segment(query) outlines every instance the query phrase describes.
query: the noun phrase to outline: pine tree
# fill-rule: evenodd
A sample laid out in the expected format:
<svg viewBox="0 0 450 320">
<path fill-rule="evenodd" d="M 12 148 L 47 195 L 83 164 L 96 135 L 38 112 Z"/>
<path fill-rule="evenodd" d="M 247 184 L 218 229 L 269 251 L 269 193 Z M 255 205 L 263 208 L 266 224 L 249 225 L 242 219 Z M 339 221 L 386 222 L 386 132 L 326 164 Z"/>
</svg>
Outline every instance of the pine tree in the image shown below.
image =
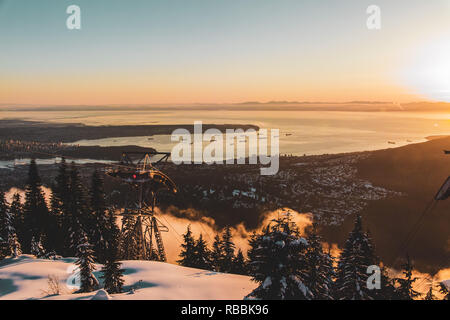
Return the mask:
<svg viewBox="0 0 450 320">
<path fill-rule="evenodd" d="M 249 249 L 247 252 L 248 261 L 247 266 L 247 271 L 249 275 L 255 274 L 256 272 L 255 266 L 256 268 L 256 266 L 254 262 L 259 260 L 258 259 L 258 253 L 259 249 L 261 246 L 260 242 L 261 242 L 262 237 L 255 232 L 253 232 L 250 237 L 249 242 Z M 269 232 L 268 228 L 265 230 L 263 230 L 264 234 Z"/>
<path fill-rule="evenodd" d="M 257 244 L 257 247 L 252 247 L 252 254 L 250 255 L 251 273 L 252 279 L 260 285 L 246 297 L 246 299 L 280 300 L 291 299 L 298 300 L 311 299 L 312 295 L 310 290 L 305 284 L 306 273 L 305 252 L 309 243 L 303 238 L 301 238 L 295 224 L 291 220 L 289 214 L 287 216 L 273 220 L 274 225 L 269 226 L 262 235 L 257 236 L 260 239 L 252 241 L 253 245 Z"/>
<path fill-rule="evenodd" d="M 24 222 L 23 207 L 21 201 L 21 197 L 19 193 L 14 193 L 12 201 L 10 207 L 10 215 L 12 219 L 12 225 L 15 231 L 17 239 L 13 240 L 16 241 L 19 245 L 23 241 L 24 235 L 23 236 L 24 230 Z"/>
<path fill-rule="evenodd" d="M 8 244 L 8 237 L 9 215 L 9 207 L 6 201 L 4 192 L 0 190 L 0 257 L 2 258 L 8 255 L 9 255 Z"/>
<path fill-rule="evenodd" d="M 77 252 L 77 248 L 82 240 L 82 236 L 87 235 L 86 230 L 92 221 L 87 204 L 85 190 L 80 176 L 75 164 L 72 162 L 70 173 L 70 196 L 68 200 L 69 201 L 67 210 L 68 222 L 69 220 L 67 245 L 68 249 L 68 255 L 71 256 Z"/>
<path fill-rule="evenodd" d="M 436 297 L 433 292 L 433 286 L 431 283 L 431 285 L 428 292 L 427 293 L 424 300 L 436 300 Z"/>
<path fill-rule="evenodd" d="M 80 236 L 80 242 L 77 248 L 77 259 L 76 263 L 80 270 L 80 289 L 77 291 L 81 293 L 86 292 L 90 292 L 96 290 L 98 287 L 98 282 L 93 273 L 95 269 L 94 262 L 94 255 L 92 247 L 89 243 L 87 236 L 84 234 Z"/>
<path fill-rule="evenodd" d="M 192 258 L 193 262 L 192 268 L 193 267 L 201 269 L 210 270 L 211 268 L 211 254 L 207 246 L 206 242 L 203 238 L 202 234 L 201 233 L 197 241 L 195 242 L 193 260 Z"/>
<path fill-rule="evenodd" d="M 310 289 L 314 300 L 332 300 L 332 291 L 334 272 L 331 257 L 323 251 L 321 239 L 317 232 L 317 226 L 314 225 L 307 238 L 309 245 L 306 254 L 307 273 L 305 283 Z"/>
<path fill-rule="evenodd" d="M 227 273 L 231 272 L 233 265 L 235 246 L 234 242 L 232 240 L 231 228 L 230 227 L 226 227 L 223 233 L 222 238 L 222 249 L 223 255 L 221 261 L 221 272 L 227 272 Z"/>
<path fill-rule="evenodd" d="M 346 242 L 343 250 L 339 258 L 336 280 L 336 293 L 337 299 L 346 300 L 370 300 L 375 299 L 376 291 L 367 289 L 367 280 L 370 275 L 367 272 L 367 268 L 372 265 L 378 265 L 378 260 L 374 252 L 374 247 L 368 234 L 363 232 L 362 225 L 361 216 L 357 215 L 355 225 Z"/>
<path fill-rule="evenodd" d="M 7 203 L 5 198 L 5 194 L 0 191 L 0 257 L 11 256 L 16 257 L 21 254 L 21 247 L 17 237 L 16 230 L 14 226 L 14 219 L 15 217 L 11 208 Z"/>
<path fill-rule="evenodd" d="M 214 239 L 212 252 L 211 253 L 211 263 L 214 271 L 218 272 L 222 272 L 222 268 L 223 250 L 222 241 L 219 235 L 216 235 Z"/>
<path fill-rule="evenodd" d="M 14 257 L 18 257 L 22 253 L 21 246 L 16 233 L 14 229 L 11 229 L 9 236 L 8 242 L 9 246 L 9 250 L 11 251 L 11 255 Z"/>
<path fill-rule="evenodd" d="M 115 217 L 111 211 L 109 214 L 107 225 L 107 231 L 105 235 L 106 245 L 106 250 L 104 254 L 105 263 L 102 269 L 102 277 L 104 280 L 104 287 L 107 292 L 111 294 L 116 293 L 122 292 L 123 282 L 124 284 L 123 275 L 123 271 L 121 268 L 121 264 L 119 261 L 119 257 L 120 231 L 116 223 Z"/>
<path fill-rule="evenodd" d="M 244 257 L 243 253 L 241 249 L 239 249 L 237 254 L 236 255 L 233 260 L 232 266 L 231 273 L 243 275 L 247 275 L 248 271 L 247 268 L 247 264 Z"/>
<path fill-rule="evenodd" d="M 58 169 L 58 173 L 55 178 L 55 182 L 52 187 L 51 204 L 51 211 L 54 223 L 53 235 L 55 239 L 54 248 L 57 253 L 68 256 L 74 253 L 72 249 L 72 253 L 69 247 L 69 243 L 67 240 L 67 235 L 70 235 L 69 230 L 71 223 L 71 219 L 69 211 L 70 197 L 70 177 L 65 158 L 62 158 Z"/>
<path fill-rule="evenodd" d="M 183 266 L 188 267 L 195 267 L 195 248 L 195 241 L 192 234 L 191 229 L 189 224 L 186 232 L 183 236 L 183 242 L 181 245 L 182 249 L 179 255 L 181 259 L 177 260 L 177 264 L 178 263 Z"/>
<path fill-rule="evenodd" d="M 49 223 L 49 214 L 47 206 L 41 186 L 41 181 L 38 172 L 35 160 L 32 159 L 29 166 L 28 179 L 25 193 L 24 216 L 24 231 L 23 235 L 22 248 L 24 252 L 31 252 L 31 241 L 33 237 L 38 238 L 46 238 L 46 232 L 50 226 Z"/>
<path fill-rule="evenodd" d="M 95 254 L 99 262 L 103 263 L 105 258 L 103 254 L 101 254 L 105 252 L 105 238 L 107 230 L 106 227 L 108 223 L 106 215 L 106 211 L 105 194 L 103 188 L 103 181 L 99 175 L 98 171 L 94 171 L 92 176 L 92 180 L 90 192 L 90 204 L 91 210 L 93 214 L 93 222 L 90 226 L 88 233 L 91 237 Z"/>
<path fill-rule="evenodd" d="M 414 268 L 414 267 L 408 255 L 407 254 L 406 261 L 402 266 L 402 272 L 405 278 L 397 278 L 394 280 L 398 283 L 397 294 L 399 299 L 404 300 L 412 300 L 420 296 L 420 293 L 419 293 L 413 289 L 413 285 L 418 279 L 417 277 L 413 277 L 412 273 Z"/>
<path fill-rule="evenodd" d="M 381 288 L 380 290 L 375 290 L 374 294 L 374 298 L 378 300 L 394 300 L 398 297 L 397 296 L 395 285 L 395 280 L 390 278 L 388 274 L 385 266 L 381 266 L 381 278 L 380 282 Z"/>
<path fill-rule="evenodd" d="M 45 251 L 42 244 L 41 236 L 33 236 L 32 240 L 31 241 L 31 254 L 37 257 L 38 258 L 44 258 L 45 255 Z"/>
<path fill-rule="evenodd" d="M 122 219 L 122 232 L 121 230 L 122 246 L 121 252 L 123 260 L 134 260 L 138 259 L 139 255 L 138 249 L 137 236 L 135 228 L 136 224 L 136 217 L 129 215 L 124 215 Z"/>
</svg>

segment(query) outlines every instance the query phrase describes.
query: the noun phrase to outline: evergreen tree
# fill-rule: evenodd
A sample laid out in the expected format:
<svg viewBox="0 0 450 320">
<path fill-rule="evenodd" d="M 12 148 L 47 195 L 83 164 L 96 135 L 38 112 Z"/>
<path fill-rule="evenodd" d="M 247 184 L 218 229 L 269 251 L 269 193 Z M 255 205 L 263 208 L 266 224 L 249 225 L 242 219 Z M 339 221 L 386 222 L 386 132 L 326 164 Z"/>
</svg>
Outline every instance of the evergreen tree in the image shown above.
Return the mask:
<svg viewBox="0 0 450 320">
<path fill-rule="evenodd" d="M 308 246 L 307 241 L 299 236 L 299 233 L 295 225 L 291 220 L 289 214 L 285 217 L 273 220 L 274 225 L 271 225 L 266 229 L 264 234 L 258 236 L 259 239 L 252 241 L 252 245 L 258 245 L 251 249 L 253 253 L 250 255 L 251 273 L 252 279 L 260 285 L 246 297 L 246 299 L 253 299 L 276 300 L 292 299 L 297 300 L 311 299 L 312 295 L 310 290 L 305 284 L 306 273 L 305 252 Z"/>
<path fill-rule="evenodd" d="M 54 240 L 54 248 L 57 253 L 64 255 L 69 255 L 73 254 L 69 247 L 70 243 L 67 240 L 67 235 L 70 235 L 69 230 L 71 223 L 71 219 L 69 211 L 70 197 L 70 177 L 68 168 L 64 157 L 62 158 L 58 169 L 58 173 L 55 178 L 55 182 L 52 187 L 51 204 L 51 211 L 54 223 L 54 228 L 53 232 Z"/>
<path fill-rule="evenodd" d="M 104 280 L 104 287 L 107 292 L 112 294 L 122 292 L 123 282 L 124 284 L 123 275 L 123 271 L 121 268 L 121 264 L 119 261 L 119 257 L 120 231 L 116 223 L 115 217 L 111 211 L 109 214 L 107 225 L 107 231 L 105 235 L 106 245 L 106 250 L 104 254 L 105 263 L 102 269 L 103 274 L 102 277 Z"/>
<path fill-rule="evenodd" d="M 414 267 L 408 255 L 407 254 L 406 261 L 402 266 L 402 272 L 405 278 L 396 278 L 395 280 L 398 285 L 397 292 L 398 298 L 402 300 L 412 300 L 420 296 L 420 293 L 419 293 L 413 289 L 413 285 L 418 279 L 417 277 L 413 277 L 412 273 L 414 268 Z"/>
<path fill-rule="evenodd" d="M 180 253 L 180 259 L 176 262 L 183 266 L 188 267 L 195 267 L 195 251 L 196 247 L 195 244 L 196 244 L 191 231 L 190 225 L 188 225 L 186 233 L 183 236 L 183 242 L 181 245 L 182 249 Z"/>
<path fill-rule="evenodd" d="M 253 232 L 249 240 L 249 249 L 247 252 L 248 261 L 247 266 L 247 271 L 249 275 L 255 274 L 256 272 L 255 265 L 254 261 L 258 261 L 258 251 L 261 246 L 260 242 L 261 242 L 262 237 L 255 232 Z M 268 229 L 264 230 L 263 229 L 264 233 L 269 233 Z"/>
<path fill-rule="evenodd" d="M 12 228 L 10 231 L 8 242 L 10 252 L 13 257 L 17 257 L 22 254 L 21 246 L 16 233 L 14 229 Z"/>
<path fill-rule="evenodd" d="M 314 300 L 328 300 L 332 299 L 332 290 L 334 273 L 331 256 L 323 251 L 321 239 L 317 232 L 317 228 L 315 224 L 313 227 L 307 238 L 309 245 L 306 254 L 307 273 L 305 283 L 310 289 Z"/>
<path fill-rule="evenodd" d="M 380 282 L 381 288 L 380 290 L 374 290 L 374 298 L 378 300 L 395 300 L 397 297 L 397 292 L 395 286 L 395 280 L 390 278 L 388 274 L 385 266 L 381 266 L 381 278 Z"/>
<path fill-rule="evenodd" d="M 43 247 L 41 237 L 39 236 L 33 236 L 33 237 L 31 241 L 31 254 L 37 257 L 38 258 L 44 258 L 45 255 L 45 251 Z"/>
<path fill-rule="evenodd" d="M 21 254 L 21 247 L 17 237 L 16 231 L 14 227 L 14 217 L 13 213 L 7 203 L 5 198 L 5 194 L 0 191 L 0 257 L 11 256 L 16 257 Z"/>
<path fill-rule="evenodd" d="M 222 238 L 222 249 L 223 255 L 221 261 L 221 272 L 226 272 L 228 273 L 232 271 L 233 265 L 235 246 L 234 242 L 232 240 L 231 228 L 230 227 L 226 227 L 223 233 Z"/>
<path fill-rule="evenodd" d="M 241 249 L 239 249 L 237 254 L 236 255 L 233 260 L 231 272 L 235 274 L 246 275 L 248 274 L 247 266 L 243 253 Z"/>
<path fill-rule="evenodd" d="M 8 244 L 8 237 L 9 215 L 9 207 L 6 201 L 4 192 L 0 190 L 0 257 L 4 257 L 8 255 L 9 255 Z"/>
<path fill-rule="evenodd" d="M 367 268 L 372 265 L 378 265 L 378 260 L 375 255 L 373 245 L 369 236 L 363 232 L 362 225 L 361 216 L 357 215 L 355 225 L 346 242 L 343 250 L 339 258 L 336 280 L 336 295 L 337 299 L 346 300 L 370 300 L 375 299 L 377 290 L 369 290 L 367 287 L 367 280 L 370 275 L 367 272 Z"/>
<path fill-rule="evenodd" d="M 436 300 L 436 298 L 433 292 L 433 286 L 431 283 L 429 290 L 426 295 L 425 298 L 425 300 Z"/>
<path fill-rule="evenodd" d="M 223 250 L 222 241 L 219 235 L 216 235 L 214 239 L 212 252 L 211 253 L 211 263 L 214 271 L 221 272 L 222 272 L 222 268 Z"/>
<path fill-rule="evenodd" d="M 124 215 L 122 219 L 122 229 L 121 233 L 122 241 L 122 248 L 121 252 L 123 260 L 134 260 L 138 259 L 139 253 L 138 254 L 137 237 L 135 228 L 136 224 L 136 217 L 129 215 Z"/>
<path fill-rule="evenodd" d="M 98 287 L 98 282 L 93 273 L 95 269 L 94 262 L 94 255 L 92 247 L 89 243 L 87 236 L 84 234 L 80 236 L 80 242 L 77 248 L 77 259 L 76 263 L 80 270 L 80 289 L 77 291 L 81 293 L 86 292 L 90 292 L 96 290 Z"/>
<path fill-rule="evenodd" d="M 207 270 L 211 269 L 211 258 L 210 256 L 211 254 L 207 246 L 206 242 L 203 238 L 202 234 L 200 234 L 199 239 L 195 242 L 193 260 L 193 267 Z"/>
<path fill-rule="evenodd" d="M 12 201 L 10 207 L 10 214 L 12 221 L 12 225 L 15 231 L 16 237 L 17 238 L 13 241 L 17 241 L 19 245 L 23 241 L 24 235 L 24 222 L 23 207 L 21 201 L 21 197 L 19 193 L 14 193 Z"/>
<path fill-rule="evenodd" d="M 90 215 L 86 199 L 85 190 L 79 173 L 73 161 L 70 170 L 70 196 L 67 210 L 68 222 L 69 220 L 67 245 L 68 249 L 68 255 L 71 256 L 79 251 L 76 249 L 83 240 L 82 238 L 84 235 L 88 236 L 86 230 L 91 222 Z"/>
<path fill-rule="evenodd" d="M 102 263 L 106 260 L 103 254 L 105 251 L 105 240 L 107 229 L 106 227 L 108 223 L 106 215 L 106 211 L 105 194 L 103 188 L 103 182 L 98 171 L 94 171 L 92 176 L 92 180 L 90 192 L 90 204 L 91 210 L 93 214 L 93 222 L 90 226 L 90 230 L 88 232 L 92 240 L 94 251 L 98 261 Z"/>
<path fill-rule="evenodd" d="M 46 237 L 47 228 L 51 227 L 49 224 L 49 214 L 47 206 L 41 186 L 41 181 L 38 172 L 35 160 L 32 159 L 29 166 L 28 179 L 25 193 L 24 216 L 24 229 L 23 238 L 21 242 L 23 251 L 30 253 L 31 251 L 31 241 L 33 237 L 37 238 Z"/>
<path fill-rule="evenodd" d="M 450 300 L 450 292 L 449 288 L 445 283 L 441 282 L 439 285 L 439 292 L 445 297 L 442 299 L 447 301 Z"/>
</svg>

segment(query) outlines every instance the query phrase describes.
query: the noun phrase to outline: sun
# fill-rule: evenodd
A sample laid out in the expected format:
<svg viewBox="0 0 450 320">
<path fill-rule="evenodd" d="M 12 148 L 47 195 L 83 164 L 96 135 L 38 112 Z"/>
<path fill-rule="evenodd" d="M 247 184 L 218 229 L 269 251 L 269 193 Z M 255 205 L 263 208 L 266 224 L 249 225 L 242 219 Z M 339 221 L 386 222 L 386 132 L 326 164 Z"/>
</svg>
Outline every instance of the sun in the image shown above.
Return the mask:
<svg viewBox="0 0 450 320">
<path fill-rule="evenodd" d="M 450 44 L 449 37 L 445 37 L 445 39 L 435 40 L 416 52 L 411 60 L 407 65 L 404 75 L 404 80 L 409 87 L 419 94 L 429 99 L 441 101 L 450 102 Z"/>
</svg>

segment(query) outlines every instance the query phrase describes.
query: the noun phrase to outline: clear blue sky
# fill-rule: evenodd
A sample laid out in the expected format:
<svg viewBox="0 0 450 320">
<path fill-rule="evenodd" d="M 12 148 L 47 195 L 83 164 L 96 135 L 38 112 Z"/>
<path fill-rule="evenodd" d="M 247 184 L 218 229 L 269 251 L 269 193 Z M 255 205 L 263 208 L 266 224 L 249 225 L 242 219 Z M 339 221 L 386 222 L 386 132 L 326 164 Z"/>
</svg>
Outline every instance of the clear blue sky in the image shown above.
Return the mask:
<svg viewBox="0 0 450 320">
<path fill-rule="evenodd" d="M 82 0 L 77 1 L 55 0 L 28 1 L 24 0 L 0 0 L 0 102 L 69 104 L 80 103 L 227 102 L 253 100 L 347 100 L 357 99 L 406 100 L 420 97 L 450 99 L 450 83 L 445 80 L 450 71 L 450 64 L 443 65 L 450 33 L 450 0 L 411 1 L 319 0 L 160 0 L 156 1 Z M 371 4 L 379 5 L 382 10 L 382 28 L 378 32 L 366 29 L 366 8 Z M 82 30 L 68 30 L 66 26 L 66 7 L 74 3 L 81 7 Z M 437 58 L 427 48 L 442 52 Z M 429 73 L 435 67 L 440 70 Z"/>
</svg>

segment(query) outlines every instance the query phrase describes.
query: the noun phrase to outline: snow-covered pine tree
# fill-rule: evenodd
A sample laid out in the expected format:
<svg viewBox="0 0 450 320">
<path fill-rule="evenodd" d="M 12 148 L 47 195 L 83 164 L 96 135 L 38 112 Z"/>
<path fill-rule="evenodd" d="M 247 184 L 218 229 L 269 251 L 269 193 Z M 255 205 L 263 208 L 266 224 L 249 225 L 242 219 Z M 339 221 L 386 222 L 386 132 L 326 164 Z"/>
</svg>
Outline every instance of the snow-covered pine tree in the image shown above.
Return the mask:
<svg viewBox="0 0 450 320">
<path fill-rule="evenodd" d="M 35 160 L 33 158 L 30 163 L 28 174 L 28 179 L 25 192 L 24 217 L 24 229 L 22 245 L 22 250 L 26 253 L 31 253 L 31 241 L 33 237 L 37 238 L 41 237 L 45 239 L 47 228 L 51 226 L 48 224 L 49 213 L 48 209 L 41 186 L 41 182 Z"/>
<path fill-rule="evenodd" d="M 13 257 L 17 257 L 22 253 L 21 248 L 14 225 L 16 218 L 13 212 L 10 207 L 7 214 L 7 231 L 8 253 Z"/>
<path fill-rule="evenodd" d="M 211 253 L 211 262 L 213 270 L 217 272 L 222 272 L 222 268 L 223 250 L 222 241 L 219 235 L 216 235 L 214 239 L 213 246 Z"/>
<path fill-rule="evenodd" d="M 402 272 L 405 278 L 395 278 L 395 281 L 398 285 L 396 292 L 399 299 L 402 300 L 412 300 L 419 297 L 421 294 L 413 289 L 413 284 L 420 278 L 413 277 L 413 273 L 414 267 L 410 259 L 409 255 L 407 255 L 405 263 L 402 266 Z"/>
<path fill-rule="evenodd" d="M 24 220 L 23 211 L 23 207 L 21 201 L 21 197 L 19 193 L 14 193 L 12 201 L 10 205 L 10 215 L 12 219 L 12 225 L 15 231 L 16 237 L 17 238 L 13 241 L 17 241 L 20 246 L 20 250 L 21 248 L 20 242 L 21 243 L 23 239 Z"/>
<path fill-rule="evenodd" d="M 229 273 L 232 271 L 233 265 L 235 246 L 234 242 L 232 240 L 231 228 L 228 225 L 223 232 L 222 237 L 222 249 L 223 255 L 221 261 L 221 272 L 224 272 Z"/>
<path fill-rule="evenodd" d="M 69 202 L 67 208 L 67 218 L 69 222 L 68 231 L 68 255 L 71 256 L 78 252 L 77 246 L 83 241 L 83 235 L 89 236 L 85 232 L 90 223 L 92 223 L 91 216 L 88 208 L 84 186 L 77 168 L 74 162 L 72 162 L 70 170 L 70 196 L 68 200 Z"/>
<path fill-rule="evenodd" d="M 447 301 L 450 300 L 450 292 L 449 287 L 444 283 L 442 281 L 439 285 L 439 291 L 444 297 L 442 299 Z"/>
<path fill-rule="evenodd" d="M 6 203 L 5 193 L 2 191 L 0 191 L 0 258 L 4 258 L 6 256 L 10 254 L 8 247 L 8 238 L 9 218 L 9 207 L 7 201 Z"/>
<path fill-rule="evenodd" d="M 89 227 L 88 233 L 92 241 L 94 251 L 98 261 L 102 264 L 105 260 L 104 253 L 106 250 L 105 243 L 105 239 L 107 231 L 108 220 L 106 216 L 106 208 L 105 195 L 103 187 L 103 181 L 99 174 L 97 170 L 95 170 L 92 176 L 92 180 L 91 185 L 89 196 L 90 200 L 90 205 L 93 216 L 93 223 Z"/>
<path fill-rule="evenodd" d="M 41 236 L 33 236 L 32 240 L 31 241 L 31 254 L 38 258 L 44 258 L 45 254 L 46 254 L 42 244 Z"/>
<path fill-rule="evenodd" d="M 99 284 L 93 273 L 95 269 L 94 262 L 94 253 L 92 249 L 92 245 L 89 243 L 87 235 L 85 233 L 80 236 L 80 242 L 77 247 L 77 251 L 76 256 L 77 256 L 76 265 L 78 265 L 80 274 L 80 289 L 77 291 L 81 293 L 93 291 L 97 289 Z"/>
<path fill-rule="evenodd" d="M 236 274 L 246 275 L 248 274 L 247 265 L 245 258 L 241 249 L 239 249 L 238 252 L 235 257 L 234 257 L 232 266 L 231 273 Z"/>
<path fill-rule="evenodd" d="M 260 285 L 246 297 L 246 299 L 281 300 L 289 299 L 300 300 L 311 299 L 312 295 L 310 290 L 305 284 L 306 275 L 305 254 L 308 244 L 306 240 L 300 236 L 295 224 L 291 220 L 289 214 L 287 216 L 273 220 L 273 225 L 270 225 L 263 234 L 258 236 L 259 239 L 252 241 L 251 245 L 257 245 L 257 247 L 252 247 L 252 254 L 250 255 L 251 273 L 252 279 Z"/>
<path fill-rule="evenodd" d="M 200 234 L 199 238 L 195 242 L 194 250 L 193 263 L 193 267 L 201 269 L 210 270 L 211 268 L 211 258 L 210 256 L 211 254 L 207 246 L 206 242 L 203 238 L 202 234 Z"/>
<path fill-rule="evenodd" d="M 183 234 L 183 242 L 181 245 L 182 249 L 179 255 L 180 259 L 176 262 L 183 266 L 188 267 L 195 267 L 196 258 L 195 255 L 195 241 L 193 237 L 190 225 L 188 225 L 187 230 L 185 234 Z"/>
<path fill-rule="evenodd" d="M 305 256 L 307 269 L 305 283 L 311 291 L 314 300 L 332 300 L 332 292 L 334 272 L 331 257 L 326 253 L 323 250 L 321 237 L 317 234 L 317 226 L 314 224 L 307 237 L 309 245 Z"/>
<path fill-rule="evenodd" d="M 69 210 L 70 196 L 70 174 L 64 157 L 63 156 L 58 168 L 58 173 L 52 186 L 52 193 L 50 201 L 51 203 L 51 211 L 54 221 L 54 235 L 56 239 L 56 243 L 54 245 L 54 250 L 59 254 L 67 256 L 71 255 L 71 251 L 69 247 L 70 243 L 67 241 L 67 237 L 70 233 L 69 229 L 71 224 L 71 218 Z"/>
<path fill-rule="evenodd" d="M 13 228 L 10 232 L 8 242 L 12 257 L 17 257 L 22 254 L 21 246 L 16 233 L 14 229 Z"/>
<path fill-rule="evenodd" d="M 119 261 L 119 253 L 120 235 L 120 231 L 116 223 L 116 219 L 112 212 L 109 212 L 107 224 L 107 231 L 105 235 L 106 246 L 106 250 L 104 254 L 105 263 L 102 269 L 102 277 L 104 280 L 104 287 L 107 292 L 111 294 L 116 293 L 122 292 L 123 282 L 124 284 L 123 275 L 123 271 L 121 268 L 121 264 Z"/>
<path fill-rule="evenodd" d="M 367 280 L 370 275 L 367 272 L 367 268 L 372 265 L 378 265 L 378 260 L 374 253 L 374 248 L 369 236 L 363 232 L 361 216 L 358 215 L 355 220 L 355 224 L 354 228 L 350 233 L 339 258 L 336 280 L 336 290 L 335 294 L 337 299 L 346 300 L 375 300 L 376 290 L 369 290 L 367 287 Z"/>
</svg>

